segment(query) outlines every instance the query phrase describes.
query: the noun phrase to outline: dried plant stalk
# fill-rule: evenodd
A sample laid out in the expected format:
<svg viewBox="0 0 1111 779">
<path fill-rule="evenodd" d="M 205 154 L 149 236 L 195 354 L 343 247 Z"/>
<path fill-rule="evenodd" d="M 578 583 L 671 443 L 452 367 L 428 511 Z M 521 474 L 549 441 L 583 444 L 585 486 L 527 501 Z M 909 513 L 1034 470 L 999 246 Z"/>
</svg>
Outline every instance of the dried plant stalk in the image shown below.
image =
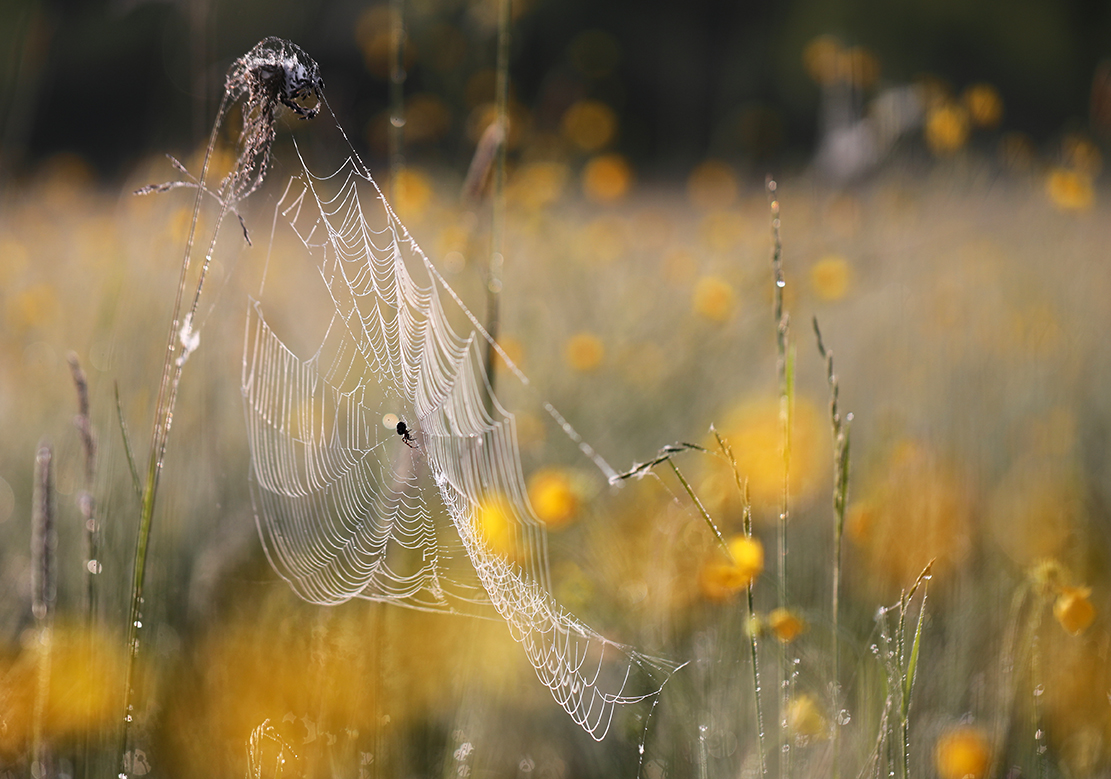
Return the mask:
<svg viewBox="0 0 1111 779">
<path fill-rule="evenodd" d="M 225 90 L 212 129 L 199 176 L 193 181 L 180 181 L 146 187 L 135 194 L 161 192 L 180 186 L 195 186 L 197 192 L 182 261 L 153 422 L 146 477 L 142 492 L 139 529 L 135 552 L 127 642 L 128 659 L 125 686 L 122 742 L 120 757 L 123 777 L 129 773 L 127 757 L 129 736 L 134 712 L 134 672 L 142 620 L 141 607 L 152 518 L 182 372 L 189 355 L 199 346 L 199 333 L 194 332 L 194 318 L 222 222 L 237 203 L 258 189 L 267 172 L 275 132 L 275 113 L 280 103 L 305 120 L 316 116 L 324 102 L 323 85 L 317 64 L 299 46 L 276 37 L 268 37 L 232 64 L 225 81 Z M 218 134 L 229 107 L 243 98 L 243 127 L 239 137 L 237 162 L 214 193 L 206 188 L 205 181 Z M 219 211 L 188 312 L 182 317 L 182 307 L 202 200 L 206 194 L 216 197 Z M 305 103 L 315 97 L 313 106 Z"/>
</svg>

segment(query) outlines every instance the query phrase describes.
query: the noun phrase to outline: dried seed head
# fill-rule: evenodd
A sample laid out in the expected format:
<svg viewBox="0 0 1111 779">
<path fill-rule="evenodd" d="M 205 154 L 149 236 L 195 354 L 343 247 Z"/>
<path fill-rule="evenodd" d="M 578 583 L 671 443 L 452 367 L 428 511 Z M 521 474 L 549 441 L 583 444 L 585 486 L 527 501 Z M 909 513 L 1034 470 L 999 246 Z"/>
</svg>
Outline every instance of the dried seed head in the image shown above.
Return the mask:
<svg viewBox="0 0 1111 779">
<path fill-rule="evenodd" d="M 304 120 L 317 116 L 323 99 L 323 83 L 317 63 L 295 44 L 277 37 L 267 37 L 234 62 L 227 74 L 222 111 L 243 96 L 246 102 L 243 112 L 244 123 L 239 140 L 238 163 L 222 184 L 222 199 L 230 204 L 247 196 L 260 186 L 267 172 L 270 152 L 275 135 L 274 112 L 280 102 Z M 312 98 L 316 100 L 314 105 L 306 106 L 304 102 Z"/>
<path fill-rule="evenodd" d="M 227 74 L 226 91 L 229 103 L 247 93 L 249 109 L 266 103 L 271 111 L 276 102 L 281 102 L 303 118 L 312 118 L 318 113 L 324 86 L 317 63 L 295 44 L 277 37 L 267 37 L 234 63 Z M 316 98 L 317 104 L 308 108 L 299 102 L 312 97 Z"/>
</svg>

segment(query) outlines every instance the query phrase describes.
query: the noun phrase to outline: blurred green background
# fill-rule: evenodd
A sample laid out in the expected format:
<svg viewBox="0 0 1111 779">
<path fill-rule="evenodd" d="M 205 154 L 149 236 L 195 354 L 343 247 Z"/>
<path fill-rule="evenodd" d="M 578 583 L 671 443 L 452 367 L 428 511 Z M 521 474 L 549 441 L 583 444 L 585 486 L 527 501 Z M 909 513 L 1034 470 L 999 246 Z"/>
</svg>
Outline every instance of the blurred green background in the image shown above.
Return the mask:
<svg viewBox="0 0 1111 779">
<path fill-rule="evenodd" d="M 619 129 L 612 145 L 650 177 L 677 173 L 709 154 L 758 166 L 803 160 L 813 153 L 818 129 L 819 88 L 807 74 L 801 55 L 807 43 L 823 33 L 835 36 L 847 47 L 862 47 L 878 71 L 867 87 L 937 78 L 958 92 L 973 82 L 993 84 L 1006 107 L 1004 127 L 1026 133 L 1040 146 L 1067 131 L 1085 128 L 1096 100 L 1101 133 L 1108 132 L 1106 71 L 1093 94 L 1093 81 L 1111 38 L 1111 9 L 1101 2 L 1034 0 L 1019 2 L 790 2 L 597 3 L 528 1 L 515 3 L 510 73 L 515 100 L 536 132 L 555 132 L 566 107 L 583 97 L 602 101 L 615 112 Z M 320 62 L 333 108 L 361 145 L 368 143 L 387 103 L 389 13 L 385 4 L 346 2 L 5 2 L 0 59 L 3 163 L 7 173 L 25 171 L 60 150 L 79 154 L 101 175 L 118 176 L 142 154 L 191 147 L 203 141 L 230 61 L 268 34 L 294 39 Z M 405 95 L 423 109 L 427 125 L 409 139 L 410 146 L 454 166 L 465 166 L 473 147 L 473 110 L 491 95 L 497 3 L 425 2 L 405 5 Z"/>
</svg>

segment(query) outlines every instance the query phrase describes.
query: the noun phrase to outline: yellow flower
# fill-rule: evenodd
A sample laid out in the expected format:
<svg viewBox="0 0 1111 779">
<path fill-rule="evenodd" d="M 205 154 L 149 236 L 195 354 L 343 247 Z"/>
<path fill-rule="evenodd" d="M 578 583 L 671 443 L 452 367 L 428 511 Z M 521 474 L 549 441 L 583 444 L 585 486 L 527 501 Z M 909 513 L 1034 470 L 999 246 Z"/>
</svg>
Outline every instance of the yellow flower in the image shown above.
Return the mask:
<svg viewBox="0 0 1111 779">
<path fill-rule="evenodd" d="M 514 175 L 510 184 L 510 196 L 514 202 L 520 203 L 530 210 L 539 210 L 559 200 L 562 195 L 569 173 L 566 165 L 556 162 L 534 162 L 522 166 Z"/>
<path fill-rule="evenodd" d="M 767 618 L 767 626 L 775 637 L 782 643 L 790 643 L 807 629 L 805 621 L 790 610 L 783 608 L 777 608 L 770 613 Z"/>
<path fill-rule="evenodd" d="M 989 129 L 997 127 L 1002 119 L 1003 109 L 1003 103 L 998 91 L 991 84 L 981 83 L 972 85 L 965 89 L 962 96 L 963 102 L 973 123 L 978 127 Z"/>
<path fill-rule="evenodd" d="M 749 536 L 737 535 L 730 539 L 728 543 L 729 552 L 733 559 L 735 566 L 747 575 L 750 580 L 756 578 L 762 573 L 764 566 L 764 551 L 760 541 Z"/>
<path fill-rule="evenodd" d="M 696 284 L 693 294 L 693 307 L 696 313 L 714 322 L 722 323 L 728 321 L 732 315 L 735 303 L 735 295 L 732 285 L 718 276 L 703 276 Z"/>
<path fill-rule="evenodd" d="M 763 396 L 745 401 L 728 413 L 719 429 L 732 450 L 740 478 L 747 483 L 751 502 L 759 521 L 765 512 L 775 509 L 782 500 L 784 465 L 780 398 L 776 396 Z M 796 394 L 791 414 L 789 479 L 791 500 L 795 506 L 805 505 L 814 498 L 820 487 L 825 487 L 829 469 L 829 424 L 823 412 L 806 398 Z M 741 497 L 736 485 L 736 476 L 726 462 L 713 466 L 700 486 L 704 499 L 714 511 L 739 516 L 741 509 Z M 716 448 L 716 441 L 711 438 L 706 445 Z"/>
<path fill-rule="evenodd" d="M 475 514 L 475 521 L 479 534 L 491 551 L 512 561 L 519 562 L 525 556 L 523 547 L 518 532 L 518 524 L 507 501 L 500 495 L 490 495 L 480 503 Z"/>
<path fill-rule="evenodd" d="M 579 507 L 579 497 L 571 479 L 565 470 L 554 468 L 545 468 L 535 472 L 529 480 L 528 489 L 530 501 L 537 516 L 551 529 L 561 528 L 574 519 Z"/>
<path fill-rule="evenodd" d="M 431 202 L 433 193 L 428 177 L 422 172 L 412 168 L 404 168 L 398 172 L 392 183 L 391 192 L 391 204 L 398 216 L 404 220 L 418 221 L 422 218 Z"/>
<path fill-rule="evenodd" d="M 826 721 L 813 698 L 809 695 L 804 694 L 791 699 L 787 707 L 786 718 L 789 731 L 797 737 L 811 738 L 823 734 L 826 730 Z"/>
<path fill-rule="evenodd" d="M 848 261 L 843 257 L 836 255 L 829 255 L 819 260 L 812 265 L 810 271 L 810 284 L 820 299 L 827 301 L 835 301 L 844 297 L 849 285 L 851 273 Z"/>
<path fill-rule="evenodd" d="M 1085 631 L 1095 619 L 1095 610 L 1089 599 L 1091 589 L 1086 587 L 1079 587 L 1061 586 L 1053 608 L 1054 616 L 1066 631 L 1075 636 Z"/>
<path fill-rule="evenodd" d="M 969 130 L 969 122 L 968 113 L 964 108 L 951 103 L 945 103 L 930 111 L 926 120 L 925 133 L 927 144 L 933 153 L 938 156 L 948 156 L 962 148 L 967 141 Z"/>
<path fill-rule="evenodd" d="M 50 632 L 28 631 L 25 636 L 35 636 L 17 653 L 7 648 L 0 662 L 0 678 L 4 679 L 3 688 L 5 727 L 0 728 L 0 754 L 13 754 L 29 748 L 32 721 L 37 710 L 40 716 L 43 736 L 60 741 L 74 738 L 80 734 L 108 727 L 115 712 L 115 690 L 123 681 L 125 657 L 108 635 L 58 623 Z M 40 687 L 40 672 L 44 651 L 49 653 L 50 671 L 48 688 Z M 90 651 L 95 652 L 96 663 L 90 662 Z"/>
<path fill-rule="evenodd" d="M 1094 196 L 1092 184 L 1090 176 L 1083 172 L 1058 167 L 1051 170 L 1046 181 L 1046 191 L 1052 203 L 1061 210 L 1085 210 L 1091 207 Z"/>
<path fill-rule="evenodd" d="M 831 35 L 822 35 L 811 40 L 805 47 L 803 51 L 803 64 L 809 76 L 816 82 L 823 85 L 830 85 L 836 82 L 840 76 L 840 65 L 843 54 L 843 49 L 839 41 Z"/>
<path fill-rule="evenodd" d="M 608 144 L 616 134 L 618 122 L 616 114 L 612 108 L 604 103 L 594 100 L 580 100 L 569 107 L 561 119 L 561 129 L 564 136 L 583 151 L 591 152 L 599 150 Z"/>
<path fill-rule="evenodd" d="M 721 601 L 747 586 L 762 573 L 764 564 L 764 551 L 761 543 L 756 539 L 739 534 L 727 542 L 732 560 L 727 562 L 716 559 L 706 562 L 700 571 L 699 582 L 703 595 L 710 600 Z"/>
<path fill-rule="evenodd" d="M 591 372 L 598 368 L 604 358 L 605 352 L 604 346 L 601 340 L 593 334 L 588 332 L 581 332 L 572 336 L 566 343 L 564 349 L 565 360 L 572 369 L 582 372 Z"/>
<path fill-rule="evenodd" d="M 582 190 L 587 199 L 597 203 L 609 203 L 619 201 L 627 194 L 632 182 L 632 170 L 625 158 L 618 154 L 606 154 L 592 158 L 585 166 L 582 173 Z"/>
<path fill-rule="evenodd" d="M 991 746 L 985 733 L 979 728 L 972 726 L 962 726 L 949 731 L 938 740 L 935 750 L 935 765 L 940 779 L 982 779 L 990 769 L 992 754 Z"/>
<path fill-rule="evenodd" d="M 901 441 L 884 460 L 879 474 L 864 474 L 861 480 L 860 500 L 851 508 L 846 521 L 846 534 L 862 551 L 878 582 L 895 590 L 908 586 L 931 559 L 937 558 L 933 568 L 936 579 L 964 560 L 970 549 L 974 520 L 967 477 L 924 445 L 911 441 Z M 914 543 L 906 543 L 907 538 L 914 538 Z"/>
</svg>

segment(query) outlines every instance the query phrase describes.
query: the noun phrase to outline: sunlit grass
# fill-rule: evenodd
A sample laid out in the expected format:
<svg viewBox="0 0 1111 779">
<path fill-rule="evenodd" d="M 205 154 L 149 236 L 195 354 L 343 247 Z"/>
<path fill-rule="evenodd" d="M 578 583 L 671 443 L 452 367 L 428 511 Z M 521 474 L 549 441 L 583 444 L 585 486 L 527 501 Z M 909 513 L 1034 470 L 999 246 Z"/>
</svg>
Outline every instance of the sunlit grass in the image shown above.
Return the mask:
<svg viewBox="0 0 1111 779">
<path fill-rule="evenodd" d="M 754 537 L 743 536 L 745 502 L 727 461 L 691 451 L 680 467 L 731 543 L 731 562 L 668 471 L 612 491 L 596 473 L 569 459 L 534 417 L 517 419 L 532 503 L 549 526 L 554 590 L 566 605 L 610 636 L 671 658 L 696 661 L 673 679 L 648 724 L 628 723 L 599 747 L 565 721 L 497 622 L 407 613 L 362 603 L 330 610 L 299 604 L 264 564 L 252 520 L 239 392 L 243 306 L 265 263 L 266 203 L 247 211 L 255 247 L 231 229 L 218 249 L 204 341 L 191 360 L 166 465 L 164 523 L 155 534 L 147 619 L 152 627 L 138 737 L 152 766 L 178 759 L 178 775 L 239 774 L 246 766 L 246 741 L 265 719 L 293 747 L 306 775 L 358 776 L 372 753 L 381 769 L 433 774 L 465 764 L 503 776 L 527 761 L 563 775 L 634 775 L 638 740 L 647 732 L 647 764 L 674 776 L 754 771 L 757 742 L 747 642 L 759 637 L 769 729 L 779 723 L 772 658 L 784 642 L 801 662 L 786 709 L 794 776 L 823 775 L 839 727 L 843 776 L 868 766 L 886 699 L 887 672 L 871 653 L 877 607 L 893 604 L 935 557 L 908 730 L 911 775 L 986 776 L 993 765 L 1035 770 L 1041 759 L 1076 776 L 1101 776 L 1111 764 L 1111 709 L 1107 704 L 1108 559 L 1102 499 L 1108 488 L 1098 432 L 1109 422 L 1107 357 L 1106 201 L 1088 152 L 1074 151 L 1061 169 L 1089 183 L 1049 186 L 1056 169 L 995 180 L 989 190 L 953 171 L 920 181 L 891 172 L 848 196 L 801 179 L 782 181 L 785 288 L 795 339 L 786 606 L 781 606 L 770 552 L 781 479 L 766 203 L 756 182 L 712 161 L 672 187 L 639 190 L 633 173 L 583 167 L 580 199 L 574 163 L 510 170 L 502 344 L 538 387 L 612 464 L 623 468 L 678 440 L 714 450 L 710 424 L 730 443 L 750 496 Z M 93 755 L 108 754 L 123 651 L 121 629 L 136 510 L 115 416 L 114 384 L 132 432 L 149 425 L 165 307 L 184 216 L 176 194 L 143 200 L 99 189 L 71 162 L 44 169 L 0 213 L 0 393 L 7 412 L 0 503 L 4 701 L 9 704 L 0 759 L 24 766 L 30 746 L 25 719 L 38 649 L 28 632 L 31 468 L 37 440 L 48 434 L 56 444 L 61 580 L 44 730 L 57 756 L 77 755 L 80 736 L 93 734 Z M 842 408 L 854 413 L 840 636 L 843 715 L 833 709 L 830 599 L 832 467 L 825 368 L 804 325 L 815 313 L 837 358 Z M 104 536 L 101 609 L 92 632 L 64 625 L 79 622 L 83 583 L 78 495 L 83 465 L 66 354 L 72 348 L 89 373 L 93 421 L 102 448 L 97 486 Z M 414 167 L 402 198 L 422 243 L 473 293 L 484 259 L 467 238 L 470 224 L 452 183 Z M 267 292 L 290 324 L 312 315 L 294 282 L 270 274 Z M 136 173 L 137 184 L 166 178 L 166 167 Z M 1012 598 L 1025 587 L 1032 593 L 1012 622 Z M 753 583 L 755 621 L 743 613 L 747 584 Z M 705 755 L 694 749 L 700 724 L 708 728 Z M 85 711 L 55 705 L 72 694 Z M 501 532 L 491 509 L 487 536 Z"/>
</svg>

